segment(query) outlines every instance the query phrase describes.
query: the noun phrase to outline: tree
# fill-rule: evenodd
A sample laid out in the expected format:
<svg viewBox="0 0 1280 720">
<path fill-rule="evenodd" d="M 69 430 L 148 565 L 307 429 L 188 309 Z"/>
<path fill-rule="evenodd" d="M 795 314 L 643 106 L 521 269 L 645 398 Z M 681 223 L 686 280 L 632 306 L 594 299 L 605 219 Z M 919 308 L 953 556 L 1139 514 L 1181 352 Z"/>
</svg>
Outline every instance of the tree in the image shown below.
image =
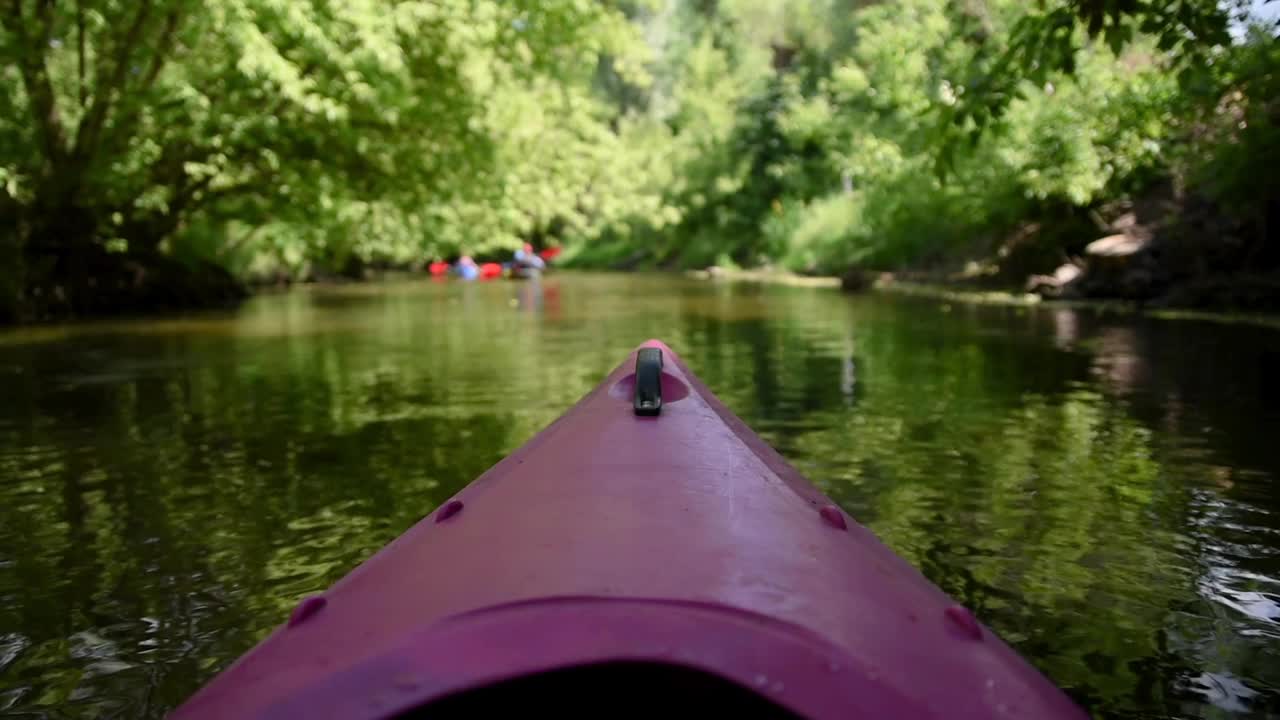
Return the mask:
<svg viewBox="0 0 1280 720">
<path fill-rule="evenodd" d="M 1230 44 L 1230 10 L 1217 0 L 1068 0 L 1047 3 L 1041 0 L 1036 7 L 1018 16 L 1006 33 L 992 33 L 987 3 L 961 5 L 955 11 L 967 41 L 975 47 L 974 58 L 953 102 L 939 108 L 942 140 L 938 169 L 942 174 L 950 170 L 958 143 L 977 136 L 1002 118 L 1012 102 L 1023 95 L 1028 85 L 1042 87 L 1058 74 L 1073 75 L 1084 43 L 1102 41 L 1116 56 L 1141 38 L 1153 38 L 1158 52 L 1166 54 L 1175 69 L 1184 71 L 1186 78 L 1213 50 Z M 1237 0 L 1235 6 L 1248 5 Z"/>
<path fill-rule="evenodd" d="M 545 77 L 573 83 L 583 76 L 584 60 L 609 47 L 619 27 L 617 14 L 607 6 L 563 0 L 540 2 L 352 0 L 340 3 L 308 0 L 11 0 L 0 12 L 0 93 L 0 212 L 15 230 L 4 241 L 8 295 L 1 304 L 11 311 L 24 300 L 13 291 L 55 284 L 72 294 L 72 306 L 90 303 L 89 265 L 114 251 L 147 262 L 195 220 L 220 227 L 228 220 L 311 222 L 339 204 L 376 201 L 409 213 L 431 202 L 465 201 L 492 169 L 502 133 L 485 123 L 495 90 Z"/>
</svg>

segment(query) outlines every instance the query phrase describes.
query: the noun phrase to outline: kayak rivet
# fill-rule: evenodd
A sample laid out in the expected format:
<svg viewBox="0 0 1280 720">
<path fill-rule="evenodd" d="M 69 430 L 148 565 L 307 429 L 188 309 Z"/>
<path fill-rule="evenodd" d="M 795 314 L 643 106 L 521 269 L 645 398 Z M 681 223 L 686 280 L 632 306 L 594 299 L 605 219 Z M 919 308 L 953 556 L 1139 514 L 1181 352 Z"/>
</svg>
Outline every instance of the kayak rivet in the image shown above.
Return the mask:
<svg viewBox="0 0 1280 720">
<path fill-rule="evenodd" d="M 303 599 L 296 607 L 291 614 L 286 627 L 291 628 L 303 623 L 327 605 L 327 600 L 324 596 L 315 595 Z"/>
<path fill-rule="evenodd" d="M 843 530 L 847 529 L 847 523 L 841 510 L 833 505 L 825 505 L 820 510 L 820 515 L 827 524 L 835 528 Z"/>
<path fill-rule="evenodd" d="M 946 608 L 944 614 L 951 624 L 964 634 L 974 640 L 982 640 L 982 630 L 976 619 L 968 609 L 959 605 L 953 605 Z"/>
<path fill-rule="evenodd" d="M 442 507 L 436 515 L 435 522 L 440 523 L 458 514 L 463 509 L 464 505 L 462 501 L 458 500 L 451 500 Z"/>
</svg>

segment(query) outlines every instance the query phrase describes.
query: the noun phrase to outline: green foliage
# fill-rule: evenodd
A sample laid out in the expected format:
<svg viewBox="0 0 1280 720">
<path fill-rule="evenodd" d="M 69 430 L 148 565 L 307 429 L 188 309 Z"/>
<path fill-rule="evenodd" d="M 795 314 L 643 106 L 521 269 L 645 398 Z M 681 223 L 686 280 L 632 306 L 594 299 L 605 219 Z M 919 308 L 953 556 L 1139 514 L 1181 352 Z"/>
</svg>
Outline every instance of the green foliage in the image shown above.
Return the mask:
<svg viewBox="0 0 1280 720">
<path fill-rule="evenodd" d="M 134 255 L 160 251 L 223 261 L 237 255 L 264 253 L 340 264 L 349 256 L 392 260 L 428 254 L 507 247 L 556 223 L 587 229 L 596 219 L 596 208 L 576 194 L 585 185 L 598 182 L 600 195 L 613 196 L 616 187 L 595 177 L 603 169 L 589 157 L 609 127 L 589 87 L 591 67 L 606 53 L 639 83 L 643 75 L 625 65 L 641 48 L 631 27 L 616 9 L 575 0 L 537 2 L 356 0 L 340 3 L 299 0 L 85 0 L 75 3 L 19 0 L 0 10 L 0 206 L 24 253 L 65 258 L 123 237 Z M 230 234 L 229 224 L 271 227 L 268 232 Z"/>
<path fill-rule="evenodd" d="M 1070 0 L 1066 2 L 1042 3 L 1016 15 L 1004 36 L 995 43 L 983 28 L 968 37 L 978 50 L 968 71 L 967 91 L 943 114 L 946 152 L 951 153 L 958 136 L 951 133 L 980 131 L 999 121 L 1015 99 L 1021 97 L 1023 80 L 1041 87 L 1059 74 L 1074 75 L 1082 50 L 1099 42 L 1118 55 L 1140 38 L 1150 39 L 1172 69 L 1189 70 L 1207 61 L 1214 53 L 1229 44 L 1229 9 L 1218 0 L 1159 0 L 1139 3 L 1110 0 Z"/>
<path fill-rule="evenodd" d="M 1215 198 L 1248 213 L 1263 214 L 1274 197 L 1274 184 L 1258 180 L 1273 175 L 1280 162 L 1280 43 L 1260 29 L 1254 29 L 1248 43 L 1210 68 L 1209 87 L 1231 87 L 1201 117 L 1197 129 L 1201 134 L 1196 146 L 1209 149 L 1208 161 L 1194 168 L 1195 180 L 1210 190 Z"/>
<path fill-rule="evenodd" d="M 781 247 L 787 250 L 781 261 L 787 269 L 798 272 L 812 272 L 824 267 L 836 267 L 854 260 L 849 255 L 851 235 L 860 227 L 861 199 L 854 196 L 841 194 L 815 200 L 807 204 L 796 203 L 765 223 L 765 234 L 771 247 Z"/>
<path fill-rule="evenodd" d="M 950 3 L 940 0 L 786 2 L 659 0 L 629 3 L 361 0 L 334 4 L 317 0 L 17 0 L 0 11 L 0 309 L 11 314 L 31 288 L 75 279 L 77 259 L 116 252 L 139 260 L 165 253 L 193 264 L 212 260 L 243 275 L 294 276 L 379 263 L 406 265 L 462 253 L 498 255 L 525 241 L 569 246 L 566 260 L 586 264 L 674 266 L 778 263 L 804 271 L 839 270 L 851 263 L 891 266 L 929 263 L 970 251 L 1050 209 L 1082 212 L 1165 179 L 1200 185 L 1244 214 L 1258 214 L 1270 196 L 1254 181 L 1275 163 L 1276 37 L 1261 29 L 1231 43 L 1226 12 L 1212 0 L 1134 3 L 1075 0 L 1030 6 L 1009 0 Z"/>
<path fill-rule="evenodd" d="M 994 249 L 990 244 L 1022 223 L 1087 211 L 1106 202 L 1131 196 L 1160 181 L 1224 174 L 1246 184 L 1275 156 L 1266 154 L 1271 105 L 1275 39 L 1263 31 L 1234 46 L 1225 38 L 1226 14 L 1215 3 L 1141 4 L 1074 2 L 1035 8 L 1001 0 L 957 5 L 939 0 L 905 0 L 893 3 L 721 3 L 689 25 L 690 41 L 667 45 L 685 54 L 666 65 L 696 92 L 674 102 L 672 152 L 674 184 L 662 189 L 681 222 L 659 233 L 645 232 L 642 214 L 608 242 L 612 257 L 641 257 L 662 265 L 703 265 L 723 256 L 745 264 L 777 262 L 798 271 L 838 271 L 851 264 L 890 267 L 927 264 Z M 1233 104 L 1236 116 L 1252 107 L 1257 131 L 1210 122 L 1222 135 L 1208 140 L 1203 117 L 1237 91 L 1258 100 Z M 1249 208 L 1263 207 L 1266 193 L 1253 183 L 1254 194 L 1221 187 L 1220 196 L 1247 197 Z M 754 58 L 754 64 L 733 66 L 732 58 Z"/>
</svg>

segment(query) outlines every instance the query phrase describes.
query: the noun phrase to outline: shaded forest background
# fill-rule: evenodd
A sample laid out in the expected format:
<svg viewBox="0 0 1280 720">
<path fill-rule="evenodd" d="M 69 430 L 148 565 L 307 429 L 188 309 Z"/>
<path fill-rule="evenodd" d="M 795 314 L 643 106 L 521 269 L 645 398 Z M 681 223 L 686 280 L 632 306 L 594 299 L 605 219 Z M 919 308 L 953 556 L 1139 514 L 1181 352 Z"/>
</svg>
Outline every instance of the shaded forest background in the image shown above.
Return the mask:
<svg viewBox="0 0 1280 720">
<path fill-rule="evenodd" d="M 504 255 L 523 242 L 564 246 L 567 264 L 613 268 L 777 267 L 804 273 L 914 272 L 984 285 L 1029 286 L 1042 292 L 1248 309 L 1280 308 L 1280 250 L 1274 238 L 1280 85 L 1275 25 L 1250 21 L 1249 5 L 1202 0 L 898 0 L 617 0 L 344 0 L 11 0 L 0 7 L 0 319 L 18 320 L 84 313 L 203 305 L 239 297 L 246 283 L 357 274 L 376 267 L 413 267 L 436 257 Z"/>
</svg>

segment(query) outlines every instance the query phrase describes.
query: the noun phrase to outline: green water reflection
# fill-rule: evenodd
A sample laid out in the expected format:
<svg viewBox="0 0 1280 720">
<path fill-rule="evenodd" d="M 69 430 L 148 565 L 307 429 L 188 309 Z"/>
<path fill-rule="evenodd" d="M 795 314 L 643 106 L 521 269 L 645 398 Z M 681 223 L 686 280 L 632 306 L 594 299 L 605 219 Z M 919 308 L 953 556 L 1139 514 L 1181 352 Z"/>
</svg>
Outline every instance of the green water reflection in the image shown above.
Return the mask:
<svg viewBox="0 0 1280 720">
<path fill-rule="evenodd" d="M 824 489 L 1101 717 L 1261 717 L 1280 712 L 1280 495 L 1275 444 L 1280 435 L 1279 332 L 1245 327 L 1100 316 L 1075 311 L 953 307 L 922 300 L 843 296 L 828 290 L 706 283 L 666 277 L 565 275 L 534 285 L 409 282 L 308 289 L 258 298 L 236 313 L 0 333 L 0 713 L 50 718 L 159 717 L 281 620 L 298 597 L 326 586 L 560 414 L 645 337 L 665 338 L 728 404 Z"/>
</svg>

